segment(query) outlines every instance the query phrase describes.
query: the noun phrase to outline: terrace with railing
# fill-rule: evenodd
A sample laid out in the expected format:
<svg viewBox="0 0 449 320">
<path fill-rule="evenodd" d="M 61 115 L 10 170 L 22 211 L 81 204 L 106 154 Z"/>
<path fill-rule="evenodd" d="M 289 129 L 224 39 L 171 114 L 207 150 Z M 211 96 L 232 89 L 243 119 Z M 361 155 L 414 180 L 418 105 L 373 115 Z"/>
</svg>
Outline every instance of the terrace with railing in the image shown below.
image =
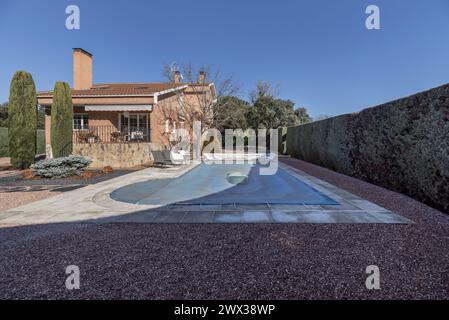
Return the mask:
<svg viewBox="0 0 449 320">
<path fill-rule="evenodd" d="M 114 126 L 88 126 L 82 129 L 73 130 L 73 144 L 83 144 L 106 143 L 135 143 L 150 142 L 150 135 L 148 130 L 141 130 L 124 126 L 121 130 Z"/>
</svg>

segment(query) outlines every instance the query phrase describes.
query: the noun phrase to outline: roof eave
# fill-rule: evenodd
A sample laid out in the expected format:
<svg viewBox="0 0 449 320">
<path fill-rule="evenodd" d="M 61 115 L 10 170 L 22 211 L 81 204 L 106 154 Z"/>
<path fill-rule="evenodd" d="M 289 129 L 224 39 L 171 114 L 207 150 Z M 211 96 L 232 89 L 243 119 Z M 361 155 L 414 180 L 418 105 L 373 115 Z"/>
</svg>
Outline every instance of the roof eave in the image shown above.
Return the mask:
<svg viewBox="0 0 449 320">
<path fill-rule="evenodd" d="M 152 93 L 140 94 L 114 94 L 110 95 L 102 94 L 96 95 L 88 94 L 90 95 L 78 94 L 72 94 L 72 98 L 86 98 L 107 97 L 151 97 L 158 96 L 176 91 L 182 90 L 188 87 L 187 83 L 186 85 L 179 86 L 172 88 Z M 39 94 L 39 91 L 37 94 L 38 99 L 39 98 L 52 98 L 54 94 L 49 94 L 47 93 L 43 94 Z"/>
</svg>

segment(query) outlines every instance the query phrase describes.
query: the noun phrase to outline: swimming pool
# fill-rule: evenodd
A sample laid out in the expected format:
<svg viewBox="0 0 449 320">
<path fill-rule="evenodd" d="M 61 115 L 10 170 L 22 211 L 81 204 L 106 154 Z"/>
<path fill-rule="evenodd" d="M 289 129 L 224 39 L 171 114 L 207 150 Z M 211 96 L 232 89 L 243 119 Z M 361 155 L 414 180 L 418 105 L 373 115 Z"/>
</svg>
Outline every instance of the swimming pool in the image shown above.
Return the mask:
<svg viewBox="0 0 449 320">
<path fill-rule="evenodd" d="M 281 168 L 273 175 L 259 175 L 260 164 L 206 164 L 202 163 L 178 178 L 153 180 L 133 184 L 122 187 L 112 192 L 109 196 L 115 200 L 129 203 L 145 205 L 162 205 L 177 204 L 212 205 L 241 204 L 245 205 L 258 204 L 280 204 L 293 205 L 297 204 L 316 205 L 337 205 L 338 203 L 324 194 L 308 185 Z"/>
</svg>

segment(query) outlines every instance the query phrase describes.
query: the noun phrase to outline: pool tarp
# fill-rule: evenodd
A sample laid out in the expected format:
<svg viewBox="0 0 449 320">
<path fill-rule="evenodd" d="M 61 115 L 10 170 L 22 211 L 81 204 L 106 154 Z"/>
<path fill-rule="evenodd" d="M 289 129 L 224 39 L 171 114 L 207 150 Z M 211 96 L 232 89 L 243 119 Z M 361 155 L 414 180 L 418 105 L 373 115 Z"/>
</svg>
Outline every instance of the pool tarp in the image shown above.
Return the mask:
<svg viewBox="0 0 449 320">
<path fill-rule="evenodd" d="M 201 164 L 185 174 L 177 178 L 171 179 L 151 180 L 133 184 L 119 188 L 111 193 L 111 198 L 123 202 L 146 205 L 193 204 L 197 205 L 240 204 L 295 204 L 318 205 L 337 205 L 337 202 L 293 176 L 280 167 L 275 175 L 259 175 L 259 165 L 243 164 Z M 248 182 L 237 185 L 227 182 L 227 174 L 238 172 L 248 176 Z"/>
</svg>

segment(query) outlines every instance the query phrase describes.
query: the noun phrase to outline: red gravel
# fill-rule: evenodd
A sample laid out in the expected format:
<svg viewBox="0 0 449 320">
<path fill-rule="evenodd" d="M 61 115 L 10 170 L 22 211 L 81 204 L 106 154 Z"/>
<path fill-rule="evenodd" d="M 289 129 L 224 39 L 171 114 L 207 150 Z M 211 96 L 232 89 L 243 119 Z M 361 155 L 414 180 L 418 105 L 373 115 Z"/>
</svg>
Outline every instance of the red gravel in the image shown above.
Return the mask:
<svg viewBox="0 0 449 320">
<path fill-rule="evenodd" d="M 294 224 L 290 225 L 229 225 L 211 224 L 207 225 L 121 224 L 90 225 L 80 229 L 77 225 L 65 225 L 13 227 L 0 229 L 0 298 L 93 298 L 194 299 L 198 298 L 251 299 L 374 299 L 449 298 L 449 222 L 444 215 L 405 196 L 293 159 L 285 160 L 305 171 L 342 187 L 414 220 L 415 225 L 323 225 Z M 72 291 L 65 290 L 65 267 L 73 263 L 81 268 L 81 289 Z M 381 290 L 371 292 L 365 288 L 365 267 L 373 264 L 379 266 L 381 273 Z"/>
</svg>

